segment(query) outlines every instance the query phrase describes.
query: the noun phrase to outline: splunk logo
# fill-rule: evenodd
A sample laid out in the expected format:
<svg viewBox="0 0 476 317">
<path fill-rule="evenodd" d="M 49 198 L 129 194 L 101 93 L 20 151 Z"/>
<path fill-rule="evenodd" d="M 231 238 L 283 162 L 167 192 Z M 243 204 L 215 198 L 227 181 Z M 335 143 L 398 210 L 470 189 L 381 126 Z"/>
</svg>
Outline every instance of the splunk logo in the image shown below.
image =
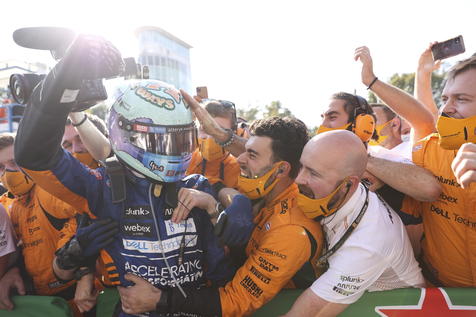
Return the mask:
<svg viewBox="0 0 476 317">
<path fill-rule="evenodd" d="M 126 223 L 121 226 L 123 234 L 127 236 L 153 237 L 152 230 L 152 224 L 144 223 Z"/>
<path fill-rule="evenodd" d="M 151 214 L 150 207 L 148 206 L 130 206 L 132 207 L 125 208 L 123 214 L 125 218 L 129 218 L 134 219 L 148 218 Z"/>
<path fill-rule="evenodd" d="M 450 186 L 458 187 L 458 188 L 462 186 L 456 182 L 458 181 L 454 180 L 456 179 L 451 179 L 445 178 L 441 176 L 435 176 L 435 177 L 439 183 L 446 184 Z"/>
</svg>

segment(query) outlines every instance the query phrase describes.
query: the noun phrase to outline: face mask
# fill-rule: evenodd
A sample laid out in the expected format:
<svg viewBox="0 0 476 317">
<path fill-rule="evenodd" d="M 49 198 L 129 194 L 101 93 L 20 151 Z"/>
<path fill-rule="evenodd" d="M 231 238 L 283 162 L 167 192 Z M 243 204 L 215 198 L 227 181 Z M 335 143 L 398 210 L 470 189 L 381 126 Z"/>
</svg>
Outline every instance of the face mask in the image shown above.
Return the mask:
<svg viewBox="0 0 476 317">
<path fill-rule="evenodd" d="M 74 157 L 82 163 L 92 169 L 95 169 L 99 167 L 98 163 L 97 162 L 92 156 L 89 152 L 85 152 L 81 153 L 72 153 L 73 158 Z"/>
<path fill-rule="evenodd" d="M 340 130 L 348 130 L 351 125 L 351 122 L 340 127 L 334 128 L 329 128 L 322 125 L 318 127 L 317 134 L 318 134 L 329 131 Z"/>
<path fill-rule="evenodd" d="M 210 161 L 221 160 L 227 154 L 222 147 L 217 144 L 213 138 L 199 138 L 198 141 L 199 150 L 201 154 L 204 159 L 210 162 Z"/>
<path fill-rule="evenodd" d="M 401 141 L 404 142 L 409 142 L 410 140 L 410 133 L 403 135 L 401 135 Z"/>
<path fill-rule="evenodd" d="M 14 171 L 6 170 L 1 177 L 2 184 L 7 190 L 15 196 L 20 196 L 30 191 L 34 184 L 32 180 L 26 175 L 20 171 Z"/>
<path fill-rule="evenodd" d="M 371 140 L 369 141 L 369 145 L 379 145 L 383 143 L 388 137 L 388 135 L 382 135 L 381 132 L 392 120 L 390 120 L 382 124 L 376 126 L 375 130 L 378 135 L 378 140 Z"/>
<path fill-rule="evenodd" d="M 448 117 L 446 114 L 442 114 L 438 119 L 437 124 L 437 129 L 439 136 L 439 145 L 444 149 L 451 150 L 455 150 L 459 149 L 462 144 L 469 142 L 476 143 L 476 116 L 472 116 L 464 119 L 457 119 Z"/>
<path fill-rule="evenodd" d="M 340 205 L 333 201 L 332 201 L 337 192 L 341 190 L 344 185 L 349 184 L 345 178 L 342 183 L 330 194 L 322 198 L 318 199 L 314 199 L 307 196 L 301 193 L 298 194 L 297 199 L 297 204 L 308 218 L 313 219 L 320 216 L 328 216 L 335 212 Z M 329 207 L 331 200 L 334 206 L 335 207 Z"/>
<path fill-rule="evenodd" d="M 265 196 L 273 189 L 279 179 L 276 176 L 272 182 L 270 178 L 275 174 L 281 162 L 277 162 L 273 167 L 273 168 L 260 177 L 252 178 L 248 178 L 241 175 L 239 177 L 237 186 L 239 191 L 244 194 L 250 199 L 257 199 Z"/>
</svg>

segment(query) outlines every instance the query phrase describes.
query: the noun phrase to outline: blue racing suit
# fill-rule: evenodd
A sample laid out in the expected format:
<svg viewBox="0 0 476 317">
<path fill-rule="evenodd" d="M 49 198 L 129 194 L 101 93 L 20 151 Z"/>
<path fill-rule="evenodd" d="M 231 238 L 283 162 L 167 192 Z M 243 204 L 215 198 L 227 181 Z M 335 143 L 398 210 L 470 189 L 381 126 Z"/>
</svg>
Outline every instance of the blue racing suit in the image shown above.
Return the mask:
<svg viewBox="0 0 476 317">
<path fill-rule="evenodd" d="M 80 212 L 89 214 L 92 218 L 114 218 L 120 225 L 120 235 L 101 252 L 101 257 L 106 266 L 107 278 L 115 285 L 127 286 L 131 284 L 123 278 L 128 271 L 144 278 L 160 289 L 168 289 L 174 286 L 174 277 L 181 286 L 188 288 L 196 288 L 210 281 L 220 284 L 232 278 L 234 272 L 231 264 L 225 256 L 223 248 L 218 245 L 208 214 L 203 209 L 193 208 L 188 219 L 176 225 L 166 218 L 174 208 L 165 204 L 165 189 L 155 198 L 152 184 L 148 180 L 136 177 L 129 172 L 126 178 L 126 200 L 121 203 L 113 203 L 111 193 L 111 181 L 104 168 L 93 170 L 86 167 L 60 147 L 66 119 L 74 103 L 65 101 L 63 91 L 68 90 L 79 89 L 82 68 L 83 64 L 71 55 L 60 61 L 44 80 L 33 92 L 18 131 L 15 146 L 15 157 L 17 162 L 36 184 L 69 204 Z M 206 179 L 199 175 L 191 175 L 177 183 L 177 188 L 192 188 L 212 193 L 211 188 Z M 158 316 L 157 312 L 145 315 Z M 122 312 L 119 316 L 128 316 Z M 168 262 L 168 268 L 164 255 Z"/>
</svg>

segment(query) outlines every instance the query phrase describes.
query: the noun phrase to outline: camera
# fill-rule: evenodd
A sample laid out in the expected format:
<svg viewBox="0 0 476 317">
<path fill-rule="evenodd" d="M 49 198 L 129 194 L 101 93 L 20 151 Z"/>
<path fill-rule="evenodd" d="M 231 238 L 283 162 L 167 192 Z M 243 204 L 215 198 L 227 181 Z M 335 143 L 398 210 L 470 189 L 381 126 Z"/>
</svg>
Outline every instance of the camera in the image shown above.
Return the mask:
<svg viewBox="0 0 476 317">
<path fill-rule="evenodd" d="M 68 29 L 52 27 L 30 27 L 16 30 L 13 34 L 14 41 L 19 45 L 28 48 L 44 50 L 49 50 L 55 60 L 60 60 L 63 56 L 75 38 L 74 32 Z M 26 74 L 11 74 L 9 81 L 9 88 L 13 98 L 17 103 L 23 105 L 27 104 L 30 97 L 36 86 L 42 83 L 46 75 L 28 73 Z M 83 80 L 78 95 L 76 104 L 73 108 L 73 111 L 81 111 L 90 108 L 99 102 L 108 98 L 106 90 L 101 79 L 96 79 L 92 80 Z M 134 57 L 123 58 L 124 65 L 123 70 L 119 76 L 129 79 L 132 78 L 148 78 L 148 69 L 145 65 L 143 70 L 140 64 L 136 64 Z"/>
</svg>

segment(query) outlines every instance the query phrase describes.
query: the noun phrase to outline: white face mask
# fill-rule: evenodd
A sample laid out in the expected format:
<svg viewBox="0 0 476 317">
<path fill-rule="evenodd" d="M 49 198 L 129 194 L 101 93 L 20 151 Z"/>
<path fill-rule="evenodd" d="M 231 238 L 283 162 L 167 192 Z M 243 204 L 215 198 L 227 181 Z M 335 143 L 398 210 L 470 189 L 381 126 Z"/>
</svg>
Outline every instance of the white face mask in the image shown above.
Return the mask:
<svg viewBox="0 0 476 317">
<path fill-rule="evenodd" d="M 402 135 L 401 134 L 401 138 L 402 142 L 406 142 L 410 141 L 410 133 Z"/>
</svg>

